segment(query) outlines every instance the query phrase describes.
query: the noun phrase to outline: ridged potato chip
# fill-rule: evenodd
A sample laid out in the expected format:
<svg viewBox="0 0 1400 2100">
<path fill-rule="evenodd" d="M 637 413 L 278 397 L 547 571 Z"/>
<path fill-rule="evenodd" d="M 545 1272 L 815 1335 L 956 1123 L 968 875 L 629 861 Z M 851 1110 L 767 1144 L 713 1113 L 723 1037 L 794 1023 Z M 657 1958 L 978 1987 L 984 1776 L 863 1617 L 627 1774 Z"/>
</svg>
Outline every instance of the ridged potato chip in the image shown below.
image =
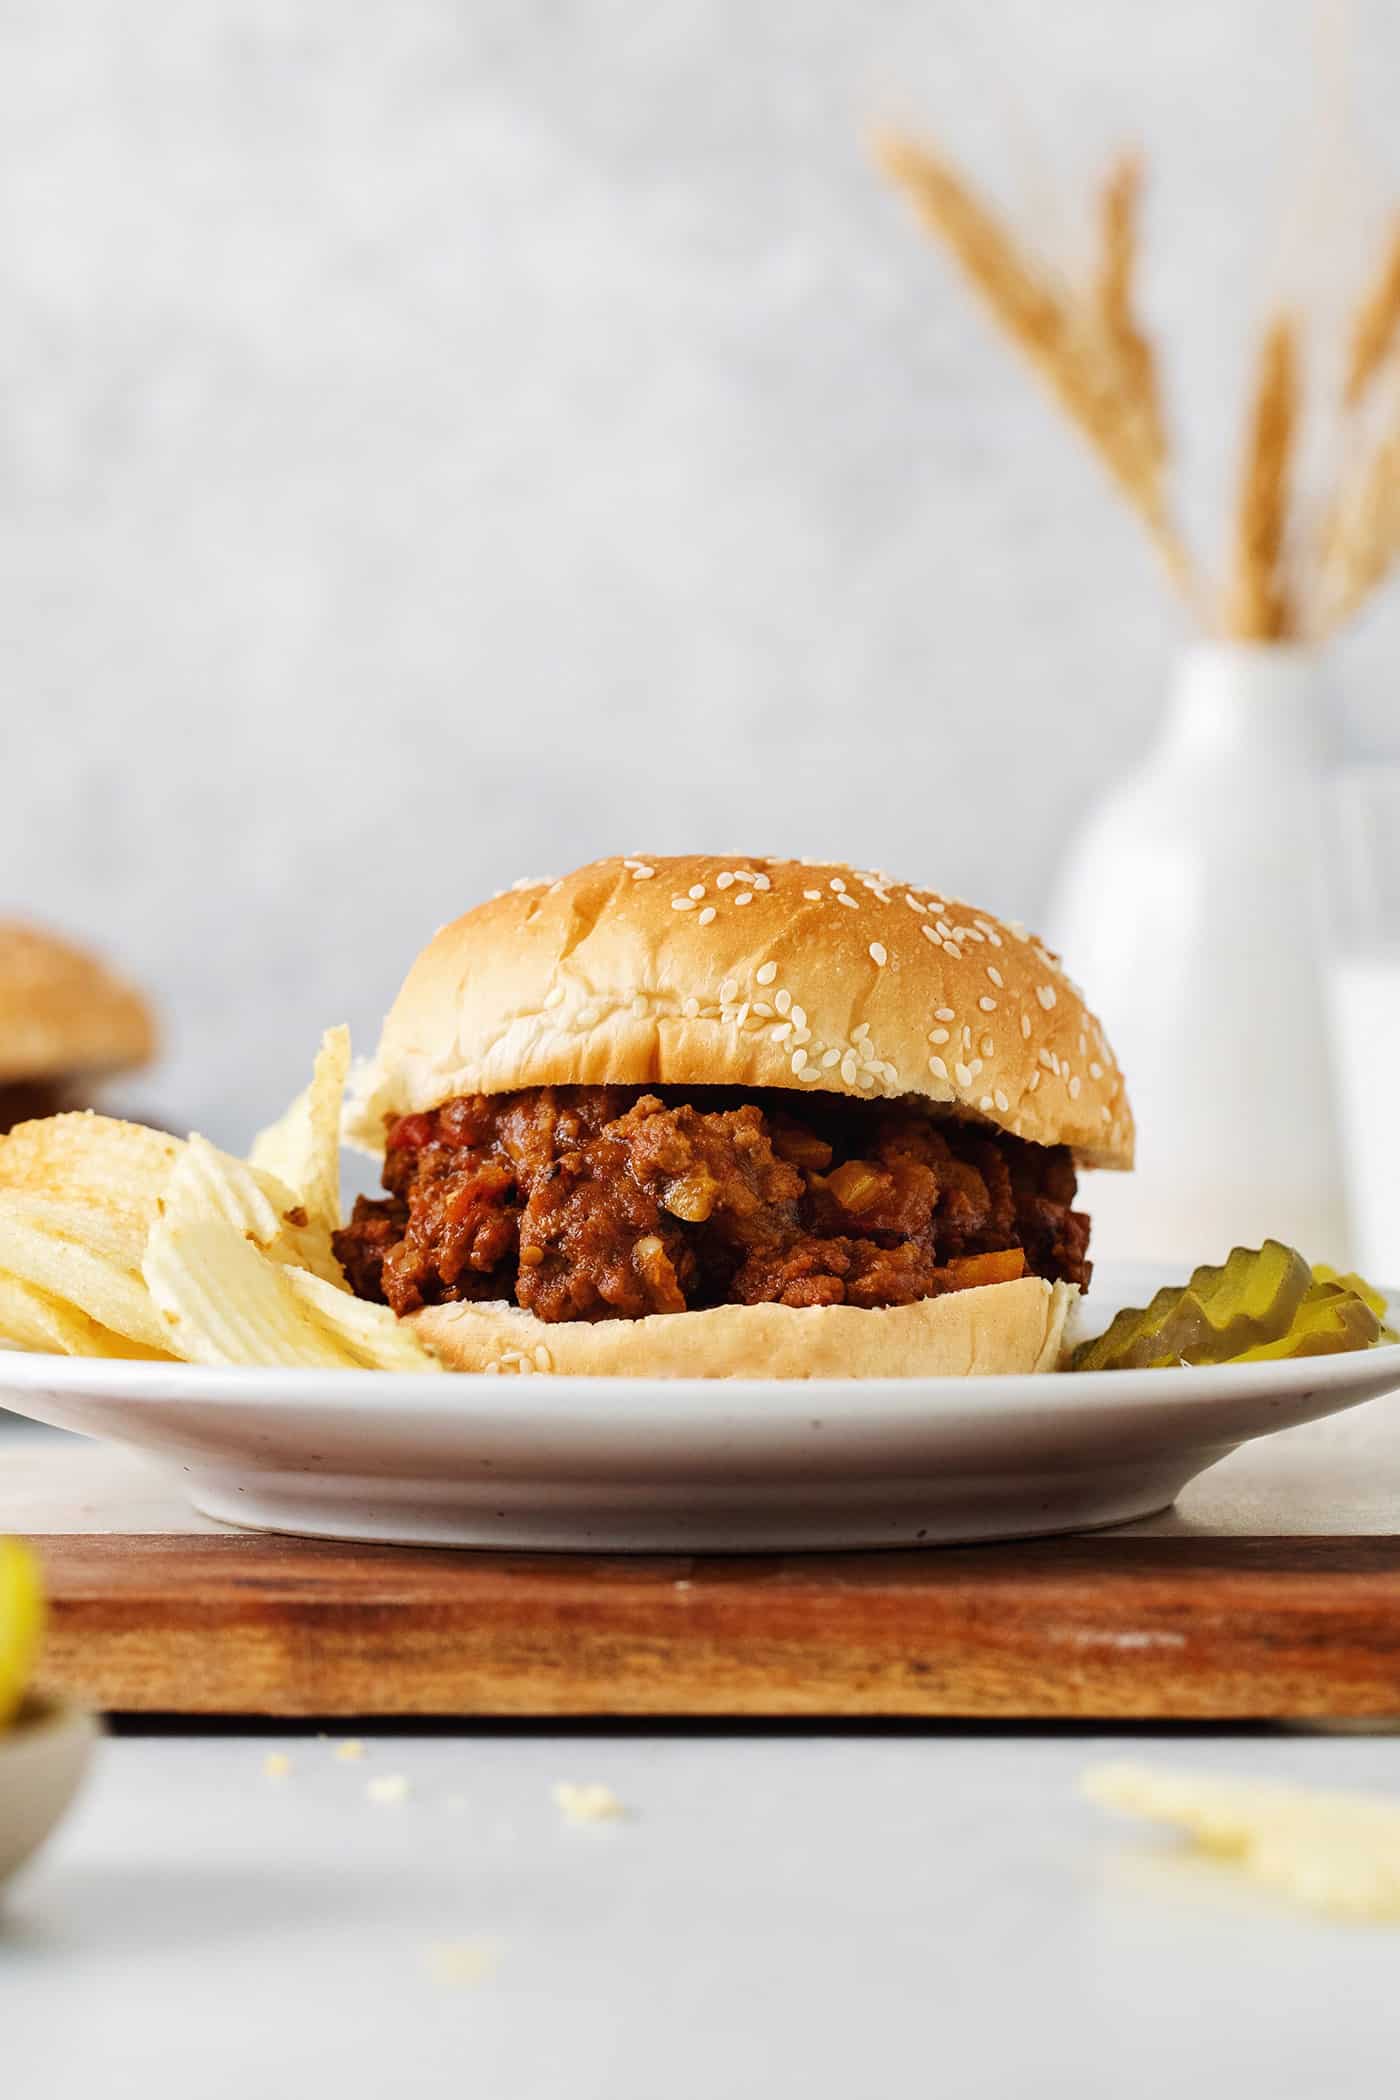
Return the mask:
<svg viewBox="0 0 1400 2100">
<path fill-rule="evenodd" d="M 0 1187 L 55 1203 L 79 1205 L 127 1231 L 139 1250 L 156 1218 L 158 1202 L 182 1148 L 178 1138 L 84 1110 L 21 1124 L 0 1139 Z"/>
<path fill-rule="evenodd" d="M 348 1028 L 341 1026 L 326 1031 L 315 1061 L 311 1083 L 277 1122 L 257 1135 L 249 1159 L 255 1169 L 271 1175 L 292 1191 L 297 1202 L 306 1210 L 310 1223 L 331 1234 L 340 1224 L 340 1127 L 345 1086 L 350 1067 L 351 1047 Z"/>
<path fill-rule="evenodd" d="M 82 1311 L 98 1323 L 150 1349 L 166 1351 L 170 1344 L 141 1277 L 123 1261 L 94 1250 L 94 1246 L 0 1208 L 0 1271 L 51 1294 Z"/>
<path fill-rule="evenodd" d="M 401 1321 L 388 1307 L 358 1299 L 346 1291 L 334 1289 L 304 1270 L 286 1269 L 283 1275 L 303 1305 L 364 1368 L 416 1372 L 440 1372 L 443 1367 L 424 1347 L 411 1327 Z"/>
<path fill-rule="evenodd" d="M 356 1358 L 339 1346 L 303 1305 L 288 1279 L 294 1272 L 269 1259 L 221 1215 L 184 1213 L 162 1219 L 151 1235 L 144 1267 L 145 1279 L 172 1348 L 184 1359 L 206 1365 L 356 1367 Z"/>
<path fill-rule="evenodd" d="M 170 1360 L 167 1352 L 136 1343 L 95 1321 L 77 1307 L 15 1277 L 0 1273 L 0 1340 L 26 1350 L 86 1357 Z"/>
<path fill-rule="evenodd" d="M 277 1261 L 308 1270 L 343 1290 L 347 1287 L 331 1250 L 329 1231 L 313 1223 L 293 1192 L 271 1175 L 218 1150 L 197 1134 L 186 1143 L 179 1165 L 180 1200 L 190 1200 L 195 1190 L 202 1192 L 202 1208 L 220 1216 Z"/>
</svg>

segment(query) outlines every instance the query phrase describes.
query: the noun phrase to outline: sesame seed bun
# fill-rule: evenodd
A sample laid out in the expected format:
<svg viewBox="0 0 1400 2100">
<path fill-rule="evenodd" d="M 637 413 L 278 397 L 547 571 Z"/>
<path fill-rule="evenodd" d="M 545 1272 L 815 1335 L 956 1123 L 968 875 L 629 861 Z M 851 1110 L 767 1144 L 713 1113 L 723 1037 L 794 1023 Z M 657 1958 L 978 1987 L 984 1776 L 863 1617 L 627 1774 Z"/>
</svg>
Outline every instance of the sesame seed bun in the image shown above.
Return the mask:
<svg viewBox="0 0 1400 2100">
<path fill-rule="evenodd" d="M 1067 1312 L 1078 1295 L 1073 1287 L 1028 1277 L 881 1310 L 844 1306 L 794 1308 L 775 1304 L 737 1305 L 618 1321 L 544 1323 L 529 1312 L 505 1303 L 436 1305 L 409 1316 L 421 1340 L 452 1371 L 646 1377 L 864 1378 L 959 1376 L 1053 1371 L 1059 1361 Z"/>
<path fill-rule="evenodd" d="M 153 1053 L 157 1035 L 150 1010 L 140 994 L 85 951 L 30 925 L 0 919 L 0 1084 L 112 1073 L 146 1063 Z"/>
<path fill-rule="evenodd" d="M 1135 1134 L 1121 1075 L 1099 1024 L 1052 954 L 1022 929 L 923 887 L 839 864 L 708 856 L 600 860 L 560 880 L 524 881 L 443 928 L 409 971 L 348 1121 L 347 1136 L 372 1151 L 382 1150 L 386 1117 L 433 1108 L 454 1097 L 551 1084 L 718 1085 L 840 1093 L 859 1100 L 913 1096 L 1041 1145 L 1068 1145 L 1083 1167 L 1130 1168 Z M 707 1313 L 669 1316 L 666 1323 L 716 1318 Z"/>
</svg>

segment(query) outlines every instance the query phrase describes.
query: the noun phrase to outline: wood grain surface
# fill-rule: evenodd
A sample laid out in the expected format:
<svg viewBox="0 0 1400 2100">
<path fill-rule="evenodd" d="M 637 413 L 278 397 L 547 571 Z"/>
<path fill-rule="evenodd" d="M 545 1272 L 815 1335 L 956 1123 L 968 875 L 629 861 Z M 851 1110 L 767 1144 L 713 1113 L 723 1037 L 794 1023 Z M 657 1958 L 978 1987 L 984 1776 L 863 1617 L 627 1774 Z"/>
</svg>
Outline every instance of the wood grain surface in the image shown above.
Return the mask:
<svg viewBox="0 0 1400 2100">
<path fill-rule="evenodd" d="M 554 1556 L 346 1546 L 230 1532 L 179 1516 L 176 1497 L 105 1494 L 93 1454 L 79 1445 L 42 1458 L 42 1493 L 15 1467 L 9 1515 L 0 1491 L 0 1523 L 33 1535 L 45 1566 L 52 1606 L 46 1680 L 114 1712 L 303 1717 L 558 1715 L 1226 1719 L 1392 1718 L 1400 1714 L 1400 1523 L 1362 1535 L 1211 1533 L 1189 1522 L 1024 1544 L 892 1553 L 689 1559 Z M 141 1512 L 124 1530 L 122 1508 Z"/>
</svg>

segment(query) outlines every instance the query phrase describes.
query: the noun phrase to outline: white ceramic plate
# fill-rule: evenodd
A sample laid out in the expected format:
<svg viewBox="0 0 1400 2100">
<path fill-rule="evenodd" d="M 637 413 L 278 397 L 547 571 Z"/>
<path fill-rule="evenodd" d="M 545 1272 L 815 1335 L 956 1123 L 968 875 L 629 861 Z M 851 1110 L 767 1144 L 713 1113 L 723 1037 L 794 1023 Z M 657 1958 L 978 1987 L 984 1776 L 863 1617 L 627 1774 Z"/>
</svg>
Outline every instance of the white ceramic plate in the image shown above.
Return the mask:
<svg viewBox="0 0 1400 2100">
<path fill-rule="evenodd" d="M 221 1369 L 9 1354 L 0 1358 L 0 1402 L 44 1422 L 141 1447 L 185 1470 L 196 1507 L 232 1525 L 367 1541 L 588 1551 L 780 1551 L 966 1541 L 1111 1525 L 1165 1508 L 1188 1481 L 1245 1440 L 1326 1416 L 1400 1387 L 1400 1345 L 1338 1357 L 1196 1370 L 885 1381 L 642 1380 Z M 1081 1327 L 1096 1332 L 1122 1303 L 1142 1303 L 1164 1277 L 1142 1268 L 1099 1273 Z"/>
</svg>

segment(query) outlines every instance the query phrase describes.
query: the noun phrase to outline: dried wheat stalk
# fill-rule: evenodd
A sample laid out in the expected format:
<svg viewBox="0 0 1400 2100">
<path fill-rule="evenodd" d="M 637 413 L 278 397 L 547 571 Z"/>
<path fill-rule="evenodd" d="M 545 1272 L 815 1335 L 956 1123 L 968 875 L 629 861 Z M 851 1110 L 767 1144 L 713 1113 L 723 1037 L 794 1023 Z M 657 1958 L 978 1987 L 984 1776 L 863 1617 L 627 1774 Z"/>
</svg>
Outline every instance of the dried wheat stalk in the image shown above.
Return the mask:
<svg viewBox="0 0 1400 2100">
<path fill-rule="evenodd" d="M 1288 517 L 1300 412 L 1300 366 L 1296 323 L 1289 314 L 1280 314 L 1266 332 L 1259 353 L 1241 477 L 1231 582 L 1225 608 L 1225 631 L 1239 639 L 1267 641 L 1286 639 L 1297 631 L 1296 610 L 1285 569 Z"/>
<path fill-rule="evenodd" d="M 1138 324 L 1134 309 L 1133 292 L 1138 250 L 1138 224 L 1142 184 L 1142 164 L 1137 154 L 1126 154 L 1111 169 L 1100 194 L 1100 250 L 1091 303 L 1106 355 L 1116 368 L 1120 392 L 1141 423 L 1141 439 L 1161 473 L 1166 467 L 1167 446 L 1154 348 Z"/>
<path fill-rule="evenodd" d="M 1191 596 L 1191 564 L 1169 515 L 1163 482 L 1165 452 L 1155 407 L 1145 411 L 1140 370 L 1130 381 L 1119 318 L 1126 315 L 1135 340 L 1129 305 L 1135 198 L 1131 185 L 1115 205 L 1113 281 L 1106 291 L 1114 329 L 1115 354 L 1104 355 L 1104 331 L 1038 266 L 947 160 L 933 150 L 888 133 L 876 140 L 876 153 L 886 173 L 905 191 L 922 223 L 946 247 L 995 320 L 1029 360 L 1145 524 L 1172 577 Z"/>
<path fill-rule="evenodd" d="M 1356 311 L 1351 334 L 1343 398 L 1348 409 L 1358 408 L 1376 375 L 1388 357 L 1400 330 L 1400 223 L 1394 225 L 1380 269 Z"/>
<path fill-rule="evenodd" d="M 1390 423 L 1355 473 L 1344 484 L 1324 520 L 1318 548 L 1319 584 L 1318 633 L 1324 636 L 1332 633 L 1356 612 L 1368 596 L 1400 561 L 1400 397 L 1392 403 Z"/>
</svg>

